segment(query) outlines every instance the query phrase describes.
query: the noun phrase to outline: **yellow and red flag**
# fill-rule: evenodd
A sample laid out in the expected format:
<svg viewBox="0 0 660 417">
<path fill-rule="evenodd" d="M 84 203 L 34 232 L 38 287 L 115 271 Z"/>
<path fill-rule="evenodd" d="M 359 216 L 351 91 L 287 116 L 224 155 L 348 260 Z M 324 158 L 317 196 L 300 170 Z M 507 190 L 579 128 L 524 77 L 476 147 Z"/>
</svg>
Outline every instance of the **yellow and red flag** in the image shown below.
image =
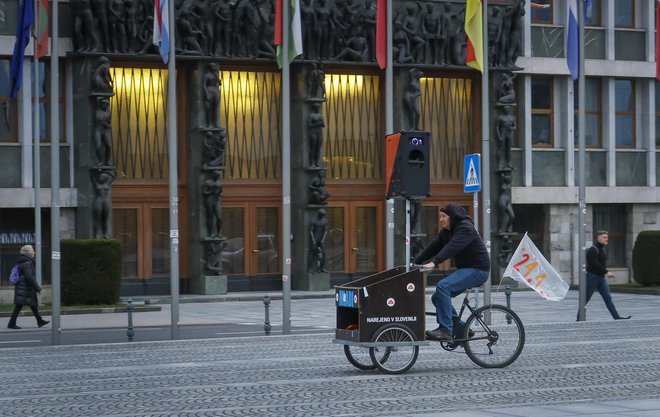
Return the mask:
<svg viewBox="0 0 660 417">
<path fill-rule="evenodd" d="M 378 65 L 381 69 L 385 69 L 387 64 L 387 0 L 378 0 L 377 3 L 376 37 L 376 60 Z"/>
<path fill-rule="evenodd" d="M 49 5 L 48 0 L 38 0 L 37 9 L 36 41 L 36 57 L 40 58 L 44 56 L 48 53 L 49 27 Z"/>
<path fill-rule="evenodd" d="M 465 23 L 465 31 L 467 39 L 466 64 L 482 72 L 484 67 L 483 28 L 483 23 L 482 0 L 467 0 L 466 4 Z"/>
</svg>

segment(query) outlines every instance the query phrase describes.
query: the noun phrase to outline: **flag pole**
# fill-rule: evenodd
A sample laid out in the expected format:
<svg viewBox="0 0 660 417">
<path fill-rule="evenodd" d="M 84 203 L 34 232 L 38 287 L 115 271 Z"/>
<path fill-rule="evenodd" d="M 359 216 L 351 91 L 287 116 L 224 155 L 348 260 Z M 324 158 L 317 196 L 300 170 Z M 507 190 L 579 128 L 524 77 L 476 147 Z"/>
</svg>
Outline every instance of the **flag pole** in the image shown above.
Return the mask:
<svg viewBox="0 0 660 417">
<path fill-rule="evenodd" d="M 387 8 L 386 17 L 387 15 L 386 24 L 387 39 L 386 48 L 387 52 L 385 74 L 385 131 L 386 135 L 393 134 L 394 125 L 393 104 L 393 66 L 392 43 L 392 19 L 389 17 L 392 16 L 392 0 L 386 0 Z M 386 206 L 386 266 L 389 270 L 394 267 L 394 199 L 388 198 Z M 407 256 L 405 265 L 409 265 L 410 260 Z M 405 217 L 408 218 L 408 212 Z"/>
<path fill-rule="evenodd" d="M 282 66 L 281 70 L 282 84 L 282 237 L 282 276 L 283 306 L 283 334 L 291 334 L 290 318 L 291 312 L 291 238 L 291 182 L 290 171 L 291 167 L 290 156 L 290 66 L 289 58 L 290 38 L 290 0 L 282 0 L 284 4 L 282 8 Z"/>
<path fill-rule="evenodd" d="M 175 13 L 174 0 L 168 0 L 169 41 L 168 82 L 167 104 L 168 108 L 168 126 L 169 172 L 168 176 L 169 190 L 169 212 L 170 234 L 170 275 L 171 297 L 171 340 L 179 339 L 179 241 L 178 218 L 178 170 L 177 141 L 176 96 L 176 82 L 175 31 Z"/>
<path fill-rule="evenodd" d="M 578 196 L 579 200 L 578 215 L 579 230 L 578 239 L 578 256 L 580 268 L 579 273 L 579 298 L 578 321 L 586 321 L 586 275 L 585 271 L 586 227 L 586 198 L 585 175 L 585 114 L 584 110 L 585 98 L 585 71 L 584 48 L 584 13 L 583 0 L 578 0 L 577 4 L 578 8 L 578 149 Z"/>
<path fill-rule="evenodd" d="M 482 21 L 483 43 L 482 51 L 483 55 L 483 66 L 481 90 L 482 136 L 482 152 L 484 156 L 482 159 L 482 194 L 483 202 L 482 206 L 483 220 L 483 227 L 482 234 L 489 256 L 491 253 L 491 222 L 490 215 L 491 211 L 490 204 L 490 148 L 489 137 L 490 133 L 489 100 L 489 72 L 487 48 L 488 42 L 488 32 L 487 28 L 488 16 L 488 0 L 483 0 L 482 15 Z M 486 281 L 483 286 L 484 292 L 484 305 L 490 304 L 491 296 L 491 281 L 493 271 L 491 267 L 491 278 Z M 491 260 L 491 265 L 495 264 Z"/>
<path fill-rule="evenodd" d="M 37 0 L 33 0 L 33 65 L 33 89 L 32 93 L 33 107 L 33 140 L 34 144 L 33 153 L 33 168 L 34 176 L 33 180 L 34 196 L 35 250 L 35 269 L 37 282 L 41 287 L 42 283 L 42 240 L 41 225 L 42 224 L 40 195 L 41 183 L 40 178 L 41 174 L 40 165 L 40 120 L 39 103 L 40 99 L 39 94 L 39 64 L 37 56 L 37 35 L 36 31 L 38 14 L 37 9 L 38 5 Z"/>
<path fill-rule="evenodd" d="M 60 224 L 59 220 L 60 214 L 60 140 L 59 109 L 59 88 L 59 50 L 58 1 L 52 1 L 51 6 L 52 25 L 51 34 L 50 92 L 51 98 L 50 114 L 51 124 L 51 276 L 52 298 L 51 332 L 52 346 L 61 344 L 60 335 L 60 298 L 61 294 L 60 267 Z"/>
</svg>

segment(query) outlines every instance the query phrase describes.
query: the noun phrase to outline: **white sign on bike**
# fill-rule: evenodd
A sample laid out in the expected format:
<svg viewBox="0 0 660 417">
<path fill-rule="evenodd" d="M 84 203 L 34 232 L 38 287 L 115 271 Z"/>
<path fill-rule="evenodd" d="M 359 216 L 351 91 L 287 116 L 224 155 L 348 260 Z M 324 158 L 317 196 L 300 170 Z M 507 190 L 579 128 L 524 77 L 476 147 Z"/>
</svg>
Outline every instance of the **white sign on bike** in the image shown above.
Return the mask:
<svg viewBox="0 0 660 417">
<path fill-rule="evenodd" d="M 553 301 L 560 301 L 566 296 L 569 286 L 561 277 L 551 264 L 546 260 L 531 240 L 526 233 L 512 257 L 503 275 L 512 278 L 519 282 L 523 282 L 528 286 L 532 288 L 545 299 Z"/>
</svg>

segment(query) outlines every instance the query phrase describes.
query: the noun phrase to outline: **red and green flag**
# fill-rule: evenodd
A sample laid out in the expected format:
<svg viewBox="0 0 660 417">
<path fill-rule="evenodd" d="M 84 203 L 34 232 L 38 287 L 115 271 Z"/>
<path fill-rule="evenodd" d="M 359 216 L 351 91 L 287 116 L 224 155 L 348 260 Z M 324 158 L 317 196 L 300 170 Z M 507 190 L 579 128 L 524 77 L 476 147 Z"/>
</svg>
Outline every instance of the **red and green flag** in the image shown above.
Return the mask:
<svg viewBox="0 0 660 417">
<path fill-rule="evenodd" d="M 37 8 L 36 41 L 36 49 L 35 53 L 37 58 L 40 58 L 44 56 L 48 53 L 49 27 L 49 4 L 48 0 L 38 0 Z"/>
</svg>

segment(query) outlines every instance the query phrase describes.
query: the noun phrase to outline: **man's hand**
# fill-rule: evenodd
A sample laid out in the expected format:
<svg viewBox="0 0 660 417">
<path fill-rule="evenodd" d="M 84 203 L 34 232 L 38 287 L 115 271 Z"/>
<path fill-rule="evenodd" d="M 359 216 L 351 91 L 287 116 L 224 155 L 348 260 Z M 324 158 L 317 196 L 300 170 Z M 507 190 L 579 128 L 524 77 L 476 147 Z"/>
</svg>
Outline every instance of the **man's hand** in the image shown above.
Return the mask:
<svg viewBox="0 0 660 417">
<path fill-rule="evenodd" d="M 611 279 L 615 277 L 613 273 L 611 272 L 607 272 L 606 276 Z"/>
</svg>

